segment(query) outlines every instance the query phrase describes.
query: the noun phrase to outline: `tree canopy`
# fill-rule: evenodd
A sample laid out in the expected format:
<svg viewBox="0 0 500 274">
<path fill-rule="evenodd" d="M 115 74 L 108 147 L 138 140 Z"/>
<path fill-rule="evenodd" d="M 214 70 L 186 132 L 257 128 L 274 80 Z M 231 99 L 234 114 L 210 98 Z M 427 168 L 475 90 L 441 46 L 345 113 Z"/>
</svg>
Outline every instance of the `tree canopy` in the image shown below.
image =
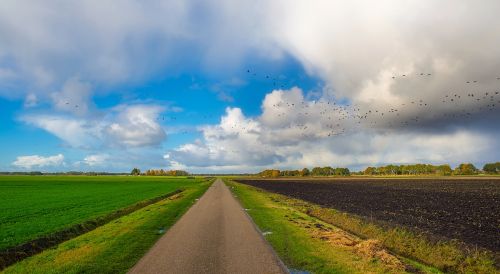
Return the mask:
<svg viewBox="0 0 500 274">
<path fill-rule="evenodd" d="M 133 168 L 130 174 L 136 176 L 140 175 L 141 173 L 140 169 L 136 168 Z"/>
<path fill-rule="evenodd" d="M 170 170 L 156 169 L 151 169 L 146 171 L 145 175 L 150 176 L 188 176 L 189 174 L 188 172 L 181 170 Z"/>
<path fill-rule="evenodd" d="M 483 166 L 483 171 L 488 174 L 500 174 L 500 162 L 496 162 L 494 163 L 488 163 Z"/>
<path fill-rule="evenodd" d="M 368 167 L 362 172 L 366 175 L 443 175 L 447 176 L 452 174 L 452 170 L 450 166 L 446 164 L 437 166 L 428 164 L 415 164 L 411 165 L 390 165 L 378 167 Z"/>
<path fill-rule="evenodd" d="M 291 177 L 298 176 L 296 177 L 313 176 L 349 176 L 350 172 L 348 168 L 333 168 L 328 166 L 326 167 L 314 167 L 311 171 L 307 168 L 303 168 L 302 170 L 284 170 L 282 171 L 274 169 L 270 169 L 262 171 L 257 175 L 264 177 L 274 178 L 282 176 L 283 177 Z"/>
<path fill-rule="evenodd" d="M 456 175 L 473 175 L 478 174 L 479 171 L 473 164 L 469 163 L 463 163 L 458 166 L 457 166 L 453 172 Z"/>
</svg>

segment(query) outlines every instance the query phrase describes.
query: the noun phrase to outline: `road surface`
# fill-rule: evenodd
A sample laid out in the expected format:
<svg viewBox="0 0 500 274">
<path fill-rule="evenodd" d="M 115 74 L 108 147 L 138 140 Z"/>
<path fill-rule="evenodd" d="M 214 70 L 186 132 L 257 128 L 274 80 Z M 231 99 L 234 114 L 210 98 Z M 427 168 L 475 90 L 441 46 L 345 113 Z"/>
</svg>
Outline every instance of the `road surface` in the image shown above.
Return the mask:
<svg viewBox="0 0 500 274">
<path fill-rule="evenodd" d="M 260 234 L 247 214 L 233 196 L 229 188 L 218 178 L 196 204 L 194 204 L 178 222 L 168 230 L 144 257 L 131 269 L 129 273 L 233 273 L 250 273 L 254 274 L 263 273 L 287 273 L 286 269 L 269 245 Z"/>
</svg>

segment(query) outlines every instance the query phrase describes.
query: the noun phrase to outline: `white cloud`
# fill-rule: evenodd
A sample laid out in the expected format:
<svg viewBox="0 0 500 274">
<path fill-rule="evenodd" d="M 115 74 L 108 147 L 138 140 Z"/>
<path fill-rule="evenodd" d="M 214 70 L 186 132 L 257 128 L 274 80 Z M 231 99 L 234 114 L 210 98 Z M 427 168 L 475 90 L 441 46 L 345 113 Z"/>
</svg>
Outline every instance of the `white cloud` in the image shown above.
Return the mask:
<svg viewBox="0 0 500 274">
<path fill-rule="evenodd" d="M 277 90 L 267 95 L 262 104 L 262 115 L 253 118 L 245 117 L 240 108 L 228 108 L 218 125 L 205 126 L 200 129 L 203 134 L 203 139 L 177 147 L 166 154 L 165 158 L 174 165 L 183 165 L 191 170 L 208 171 L 256 171 L 267 167 L 290 168 L 321 166 L 344 166 L 355 168 L 387 163 L 445 163 L 456 164 L 460 161 L 485 161 L 488 150 L 498 144 L 495 138 L 483 133 L 464 129 L 441 132 L 426 132 L 380 129 L 367 123 L 358 124 L 345 106 L 338 106 L 323 100 L 311 101 L 305 99 L 300 89 L 294 88 L 290 90 Z"/>
<path fill-rule="evenodd" d="M 195 1 L 150 1 L 143 3 L 127 0 L 117 6 L 111 1 L 82 1 L 61 5 L 56 1 L 27 5 L 18 1 L 7 1 L 0 9 L 0 36 L 4 38 L 0 46 L 0 63 L 5 74 L 18 76 L 23 82 L 21 93 L 27 90 L 37 95 L 40 101 L 47 93 L 58 110 L 85 112 L 89 106 L 90 88 L 148 80 L 161 71 L 174 71 L 199 67 L 216 74 L 238 66 L 250 54 L 273 59 L 288 54 L 299 60 L 310 73 L 321 77 L 330 86 L 325 95 L 348 99 L 363 108 L 396 108 L 415 100 L 422 100 L 433 104 L 431 110 L 423 108 L 404 109 L 408 117 L 421 116 L 422 120 L 430 120 L 433 116 L 454 113 L 465 108 L 477 110 L 491 103 L 487 101 L 461 100 L 458 106 L 451 103 L 441 104 L 442 97 L 452 94 L 459 94 L 464 98 L 469 91 L 480 92 L 497 88 L 500 75 L 500 32 L 498 28 L 500 20 L 494 11 L 500 9 L 500 2 L 493 0 L 485 0 L 478 4 L 465 0 L 411 0 L 400 3 L 388 0 L 375 2 L 366 0 L 344 1 L 339 0 L 309 1 L 304 0 L 284 1 L 243 1 L 213 0 L 206 3 Z M 233 96 L 226 86 L 215 88 L 221 100 L 232 101 Z M 466 85 L 467 80 L 478 80 L 474 86 Z M 419 73 L 432 74 L 423 78 Z M 73 107 L 80 102 L 81 108 Z"/>
<path fill-rule="evenodd" d="M 18 74 L 35 79 L 37 84 L 42 85 L 50 84 L 56 81 L 62 81 L 78 75 L 90 81 L 119 82 L 133 78 L 141 78 L 152 69 L 157 68 L 167 59 L 172 39 L 188 38 L 186 31 L 187 23 L 186 19 L 187 4 L 169 1 L 155 1 L 143 4 L 132 1 L 124 1 L 118 5 L 110 1 L 83 1 L 62 4 L 57 1 L 49 1 L 43 4 L 32 3 L 28 4 L 15 1 L 6 1 L 0 9 L 0 32 L 4 38 L 0 48 L 0 53 L 14 60 L 17 64 L 16 68 Z M 141 53 L 149 52 L 154 55 L 146 59 Z"/>
<path fill-rule="evenodd" d="M 102 128 L 101 121 L 87 120 L 80 118 L 75 118 L 70 116 L 54 115 L 49 115 L 29 114 L 21 117 L 21 120 L 27 123 L 45 130 L 50 133 L 56 136 L 70 146 L 81 148 L 88 148 L 97 146 L 102 138 Z"/>
<path fill-rule="evenodd" d="M 57 155 L 51 156 L 46 157 L 37 155 L 25 156 L 18 156 L 16 160 L 11 164 L 14 165 L 14 166 L 29 170 L 34 168 L 51 167 L 58 166 L 62 165 L 64 161 L 64 157 L 61 153 Z"/>
<path fill-rule="evenodd" d="M 437 118 L 446 119 L 450 116 L 468 112 L 484 112 L 492 103 L 499 104 L 499 97 L 492 101 L 483 97 L 487 91 L 498 90 L 500 71 L 500 49 L 496 46 L 500 41 L 500 18 L 492 11 L 500 9 L 500 1 L 483 1 L 479 4 L 466 1 L 444 1 L 420 0 L 399 2 L 391 1 L 299 1 L 273 2 L 269 11 L 271 37 L 278 46 L 301 61 L 311 74 L 319 75 L 329 86 L 324 95 L 336 98 L 345 98 L 363 110 L 381 110 L 398 109 L 403 117 L 384 118 L 386 122 L 398 123 L 405 119 L 418 116 L 420 121 L 427 122 L 423 126 L 433 126 L 431 122 Z M 412 101 L 424 101 L 425 107 L 411 105 Z M 445 96 L 461 96 L 452 101 Z M 461 124 L 461 120 L 451 120 L 450 123 Z M 470 93 L 475 93 L 475 98 L 466 97 Z"/>
<path fill-rule="evenodd" d="M 23 97 L 27 87 L 41 97 L 45 95 L 49 99 L 54 90 L 61 90 L 65 83 L 76 77 L 83 83 L 89 83 L 93 86 L 106 87 L 127 83 L 138 83 L 152 78 L 166 71 L 173 73 L 192 67 L 201 67 L 209 71 L 223 70 L 236 67 L 249 51 L 262 47 L 260 51 L 266 51 L 272 47 L 267 46 L 258 29 L 253 29 L 255 24 L 254 17 L 244 16 L 250 12 L 263 16 L 262 10 L 250 2 L 237 5 L 225 0 L 204 2 L 192 1 L 171 1 L 155 0 L 144 3 L 131 0 L 121 1 L 120 5 L 108 0 L 101 1 L 89 0 L 62 4 L 55 0 L 50 0 L 43 3 L 28 3 L 6 0 L 0 8 L 0 67 L 0 82 L 14 83 L 10 76 L 14 75 L 23 81 L 16 90 Z M 12 95 L 2 90 L 0 94 L 6 96 Z"/>
<path fill-rule="evenodd" d="M 106 133 L 108 140 L 111 144 L 118 143 L 116 144 L 132 147 L 136 147 L 158 145 L 166 138 L 166 134 L 162 127 L 157 122 L 159 113 L 161 113 L 164 109 L 163 107 L 142 105 L 133 105 L 135 106 L 117 107 L 118 114 L 114 122 L 106 126 L 104 132 Z"/>
<path fill-rule="evenodd" d="M 108 110 L 106 115 L 78 118 L 72 116 L 32 114 L 22 116 L 21 120 L 27 123 L 43 129 L 53 134 L 70 146 L 78 148 L 95 149 L 102 147 L 141 147 L 154 146 L 158 145 L 165 140 L 166 134 L 162 126 L 158 123 L 159 115 L 166 108 L 156 105 L 142 105 L 121 105 Z"/>
<path fill-rule="evenodd" d="M 101 166 L 105 164 L 106 162 L 110 157 L 108 154 L 96 154 L 92 155 L 89 155 L 84 158 L 83 163 L 84 164 L 92 167 L 97 166 Z"/>
<path fill-rule="evenodd" d="M 199 140 L 193 143 L 183 145 L 169 152 L 166 158 L 172 161 L 190 166 L 225 166 L 229 165 L 242 166 L 255 166 L 270 165 L 275 163 L 277 156 L 270 146 L 264 144 L 260 141 L 261 131 L 261 126 L 259 122 L 244 116 L 240 108 L 226 108 L 226 115 L 221 118 L 220 124 L 211 126 L 207 126 L 200 128 L 203 134 L 203 140 Z"/>
</svg>

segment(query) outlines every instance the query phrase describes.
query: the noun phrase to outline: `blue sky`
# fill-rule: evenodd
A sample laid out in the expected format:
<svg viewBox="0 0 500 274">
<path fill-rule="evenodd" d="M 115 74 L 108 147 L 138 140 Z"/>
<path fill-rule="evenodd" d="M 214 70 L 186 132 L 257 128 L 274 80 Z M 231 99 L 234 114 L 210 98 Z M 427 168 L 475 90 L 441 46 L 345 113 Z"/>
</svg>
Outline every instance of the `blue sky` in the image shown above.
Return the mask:
<svg viewBox="0 0 500 274">
<path fill-rule="evenodd" d="M 80 170 L 127 171 L 133 168 L 178 168 L 196 172 L 252 172 L 267 168 L 296 168 L 320 166 L 343 166 L 358 169 L 371 165 L 414 163 L 457 164 L 468 160 L 481 167 L 486 161 L 498 161 L 499 127 L 496 122 L 500 113 L 500 51 L 497 45 L 500 41 L 499 20 L 494 12 L 500 6 L 495 0 L 473 5 L 466 1 L 417 1 L 373 3 L 369 1 L 319 1 L 309 4 L 305 1 L 232 1 L 215 0 L 202 3 L 195 1 L 152 1 L 145 3 L 127 0 L 120 3 L 109 1 L 78 1 L 62 4 L 56 1 L 28 5 L 17 1 L 6 1 L 0 9 L 0 170 L 31 170 L 54 171 Z"/>
</svg>

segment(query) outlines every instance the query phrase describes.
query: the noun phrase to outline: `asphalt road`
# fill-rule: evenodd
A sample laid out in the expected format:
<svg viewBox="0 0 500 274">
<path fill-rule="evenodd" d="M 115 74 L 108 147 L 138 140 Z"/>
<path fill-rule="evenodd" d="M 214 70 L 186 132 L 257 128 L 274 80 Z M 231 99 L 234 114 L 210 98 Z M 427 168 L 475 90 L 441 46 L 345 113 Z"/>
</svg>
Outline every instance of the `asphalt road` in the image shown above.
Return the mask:
<svg viewBox="0 0 500 274">
<path fill-rule="evenodd" d="M 197 203 L 195 203 L 177 223 L 167 231 L 145 256 L 131 269 L 129 273 L 250 273 L 254 274 L 263 273 L 287 273 L 287 271 L 270 246 L 261 235 L 245 211 L 235 199 L 229 189 L 221 180 L 217 179 Z"/>
</svg>

